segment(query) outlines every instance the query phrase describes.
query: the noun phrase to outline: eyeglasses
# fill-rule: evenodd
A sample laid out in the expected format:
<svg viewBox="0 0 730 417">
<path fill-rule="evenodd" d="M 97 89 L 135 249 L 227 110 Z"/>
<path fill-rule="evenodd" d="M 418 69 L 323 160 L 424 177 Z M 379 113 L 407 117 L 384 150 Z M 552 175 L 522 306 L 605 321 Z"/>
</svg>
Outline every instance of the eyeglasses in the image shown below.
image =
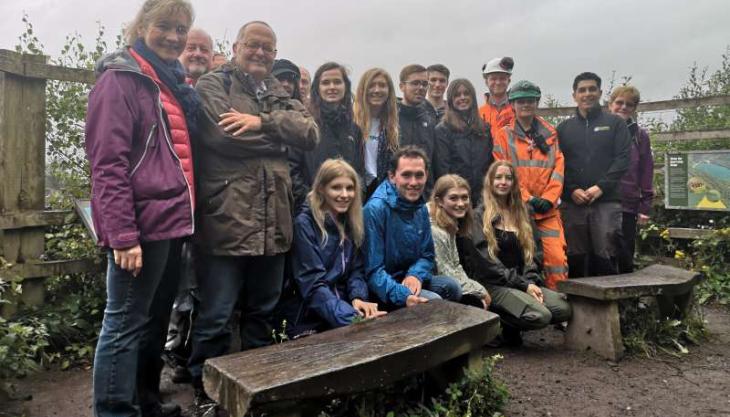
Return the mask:
<svg viewBox="0 0 730 417">
<path fill-rule="evenodd" d="M 268 54 L 272 54 L 278 51 L 272 46 L 267 44 L 255 43 L 243 43 L 243 45 L 248 51 L 253 52 L 258 51 L 260 48 L 264 53 Z"/>
<path fill-rule="evenodd" d="M 635 108 L 637 105 L 637 103 L 618 99 L 613 102 L 614 105 L 619 108 L 624 106 L 628 108 Z"/>
<path fill-rule="evenodd" d="M 427 88 L 429 84 L 428 81 L 413 80 L 409 81 L 408 81 L 405 83 L 413 87 L 417 88 L 421 87 L 422 88 Z"/>
</svg>

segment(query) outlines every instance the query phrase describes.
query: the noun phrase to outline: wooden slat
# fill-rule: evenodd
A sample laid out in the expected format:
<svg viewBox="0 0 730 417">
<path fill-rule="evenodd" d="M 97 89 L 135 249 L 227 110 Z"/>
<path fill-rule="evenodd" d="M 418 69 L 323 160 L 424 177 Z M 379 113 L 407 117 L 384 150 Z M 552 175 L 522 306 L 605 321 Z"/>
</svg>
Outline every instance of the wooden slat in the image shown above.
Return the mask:
<svg viewBox="0 0 730 417">
<path fill-rule="evenodd" d="M 75 212 L 68 210 L 52 210 L 50 211 L 41 211 L 19 212 L 0 214 L 0 230 L 17 229 L 32 227 L 39 227 L 53 225 L 61 225 L 69 223 L 70 215 L 75 221 Z"/>
<path fill-rule="evenodd" d="M 691 240 L 707 238 L 709 236 L 714 233 L 714 230 L 704 229 L 680 228 L 668 228 L 669 233 L 669 237 L 675 239 L 684 239 Z"/>
<path fill-rule="evenodd" d="M 408 308 L 402 308 L 376 320 L 370 320 L 284 343 L 206 360 L 203 375 L 206 392 L 233 416 L 242 417 L 252 405 L 292 401 L 297 402 L 308 399 L 356 392 L 383 386 L 408 376 L 434 367 L 449 360 L 480 349 L 499 332 L 499 318 L 495 313 L 446 301 L 438 300 Z"/>
<path fill-rule="evenodd" d="M 675 239 L 690 240 L 702 239 L 706 238 L 714 233 L 716 231 L 709 229 L 676 228 L 671 227 L 667 229 L 669 234 L 669 238 Z M 653 230 L 648 233 L 649 236 L 660 236 L 661 232 L 658 230 Z"/>
<path fill-rule="evenodd" d="M 707 97 L 687 99 L 679 99 L 665 100 L 650 102 L 641 102 L 638 109 L 639 113 L 654 111 L 675 110 L 681 108 L 687 108 L 717 105 L 730 105 L 730 95 L 717 95 Z M 538 115 L 544 117 L 571 116 L 575 114 L 575 106 L 565 106 L 567 107 L 544 108 L 538 109 Z"/>
<path fill-rule="evenodd" d="M 48 276 L 83 273 L 94 273 L 103 272 L 105 268 L 105 262 L 100 258 L 88 258 L 90 259 L 68 260 L 42 262 L 22 263 L 13 264 L 9 267 L 0 269 L 0 276 L 7 280 L 20 281 L 29 278 L 48 277 Z"/>
<path fill-rule="evenodd" d="M 35 78 L 83 83 L 90 84 L 94 84 L 96 80 L 96 77 L 93 71 L 79 68 L 70 68 L 59 66 L 44 64 L 25 64 L 25 76 Z"/>
<path fill-rule="evenodd" d="M 722 139 L 726 139 L 730 140 L 730 129 L 724 129 L 720 130 L 711 130 L 689 131 L 679 131 L 671 132 L 651 133 L 651 141 L 654 142 L 681 141 L 711 140 Z"/>
<path fill-rule="evenodd" d="M 43 61 L 47 58 L 43 56 L 22 54 L 13 51 L 0 49 L 0 71 L 26 77 L 32 78 L 76 82 L 90 84 L 94 83 L 96 78 L 94 72 L 90 70 L 75 68 L 70 68 L 47 64 Z"/>
</svg>

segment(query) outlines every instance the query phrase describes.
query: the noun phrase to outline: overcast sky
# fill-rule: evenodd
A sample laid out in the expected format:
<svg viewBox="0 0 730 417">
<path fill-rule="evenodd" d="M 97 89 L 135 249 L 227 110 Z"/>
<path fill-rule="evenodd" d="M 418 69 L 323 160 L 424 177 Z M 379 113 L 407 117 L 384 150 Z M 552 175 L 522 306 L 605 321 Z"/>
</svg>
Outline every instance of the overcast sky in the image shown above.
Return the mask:
<svg viewBox="0 0 730 417">
<path fill-rule="evenodd" d="M 581 71 L 595 71 L 607 81 L 614 70 L 618 76 L 631 75 L 644 100 L 671 99 L 685 82 L 692 62 L 717 70 L 730 39 L 730 1 L 726 0 L 574 0 L 499 0 L 358 0 L 275 0 L 228 0 L 212 1 L 192 0 L 196 15 L 195 25 L 207 30 L 215 38 L 232 40 L 241 25 L 250 20 L 265 20 L 271 24 L 278 36 L 279 57 L 289 59 L 314 71 L 323 61 L 334 60 L 351 68 L 354 87 L 363 71 L 374 66 L 384 67 L 395 79 L 403 65 L 443 63 L 452 71 L 452 77 L 468 77 L 481 92 L 485 89 L 480 72 L 481 66 L 490 58 L 507 55 L 515 58 L 513 80 L 528 79 L 540 85 L 544 93 L 553 95 L 563 104 L 571 104 L 570 91 L 573 77 Z M 67 34 L 78 31 L 90 46 L 97 31 L 97 21 L 106 26 L 110 41 L 124 24 L 132 19 L 142 0 L 1 0 L 0 48 L 12 49 L 23 28 L 21 20 L 23 12 L 27 13 L 48 53 L 57 54 Z"/>
</svg>

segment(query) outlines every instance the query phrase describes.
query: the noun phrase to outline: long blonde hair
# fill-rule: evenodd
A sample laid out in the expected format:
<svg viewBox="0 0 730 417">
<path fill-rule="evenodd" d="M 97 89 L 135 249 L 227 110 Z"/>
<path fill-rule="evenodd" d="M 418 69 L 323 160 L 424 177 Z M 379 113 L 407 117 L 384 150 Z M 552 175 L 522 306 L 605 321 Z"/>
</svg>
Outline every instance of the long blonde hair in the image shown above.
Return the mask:
<svg viewBox="0 0 730 417">
<path fill-rule="evenodd" d="M 378 68 L 373 68 L 368 70 L 362 75 L 357 87 L 353 108 L 355 122 L 361 130 L 364 142 L 368 140 L 373 116 L 370 111 L 370 107 L 367 100 L 367 90 L 374 79 L 379 76 L 383 76 L 386 80 L 388 87 L 388 96 L 380 115 L 377 116 L 380 122 L 380 126 L 384 130 L 387 142 L 388 149 L 394 152 L 399 148 L 399 126 L 398 115 L 394 84 L 390 76 L 384 69 Z"/>
<path fill-rule="evenodd" d="M 525 265 L 532 264 L 535 253 L 535 242 L 530 217 L 526 207 L 522 200 L 517 173 L 510 161 L 501 160 L 493 163 L 488 170 L 485 177 L 482 193 L 484 207 L 483 222 L 483 231 L 488 246 L 487 251 L 491 260 L 496 262 L 499 249 L 496 238 L 493 222 L 499 218 L 505 209 L 510 213 L 516 224 L 517 228 L 516 235 L 522 249 L 522 254 Z M 513 177 L 512 189 L 508 195 L 505 207 L 500 206 L 498 198 L 494 193 L 493 185 L 497 170 L 501 166 L 508 167 Z"/>
<path fill-rule="evenodd" d="M 346 177 L 353 181 L 355 188 L 355 195 L 346 214 L 346 224 L 341 224 L 338 219 L 334 219 L 338 229 L 341 243 L 348 238 L 345 226 L 349 226 L 349 237 L 357 248 L 361 246 L 364 236 L 364 230 L 362 208 L 362 193 L 359 177 L 351 165 L 341 159 L 327 159 L 320 167 L 314 179 L 311 190 L 308 194 L 307 198 L 313 217 L 319 228 L 322 235 L 322 245 L 327 242 L 327 233 L 325 227 L 325 217 L 329 212 L 326 207 L 326 200 L 324 194 L 324 188 L 331 182 L 339 177 Z"/>
<path fill-rule="evenodd" d="M 133 21 L 129 23 L 124 32 L 125 41 L 127 46 L 132 46 L 139 37 L 139 32 L 161 17 L 174 15 L 178 13 L 182 13 L 188 16 L 191 26 L 194 19 L 194 13 L 193 8 L 189 1 L 185 0 L 147 0 L 138 11 Z"/>
<path fill-rule="evenodd" d="M 429 203 L 429 211 L 433 222 L 439 227 L 445 230 L 451 235 L 470 236 L 473 219 L 473 215 L 471 203 L 467 204 L 466 214 L 464 218 L 458 220 L 453 218 L 440 207 L 438 202 L 443 201 L 449 191 L 455 188 L 462 188 L 466 189 L 469 196 L 471 196 L 471 190 L 469 184 L 463 177 L 453 174 L 448 174 L 440 177 L 435 183 Z"/>
</svg>

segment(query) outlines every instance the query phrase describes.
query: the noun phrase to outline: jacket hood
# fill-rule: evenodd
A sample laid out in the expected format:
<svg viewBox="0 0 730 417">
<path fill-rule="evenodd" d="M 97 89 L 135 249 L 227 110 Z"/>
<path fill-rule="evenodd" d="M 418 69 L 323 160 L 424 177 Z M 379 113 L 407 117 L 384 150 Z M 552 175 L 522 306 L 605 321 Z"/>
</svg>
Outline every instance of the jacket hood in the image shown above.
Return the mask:
<svg viewBox="0 0 730 417">
<path fill-rule="evenodd" d="M 415 212 L 425 205 L 426 201 L 422 194 L 417 202 L 409 202 L 400 196 L 395 186 L 387 179 L 380 184 L 371 197 L 371 199 L 381 199 L 391 208 L 398 211 L 409 212 Z"/>
<path fill-rule="evenodd" d="M 141 69 L 137 61 L 132 56 L 126 47 L 110 53 L 103 56 L 96 62 L 94 70 L 97 77 L 108 69 L 116 69 L 132 71 L 142 73 Z"/>
<path fill-rule="evenodd" d="M 410 106 L 403 103 L 401 98 L 397 102 L 399 114 L 399 117 L 403 117 L 407 119 L 419 119 L 423 117 L 428 115 L 428 110 L 423 103 L 416 106 Z"/>
</svg>

